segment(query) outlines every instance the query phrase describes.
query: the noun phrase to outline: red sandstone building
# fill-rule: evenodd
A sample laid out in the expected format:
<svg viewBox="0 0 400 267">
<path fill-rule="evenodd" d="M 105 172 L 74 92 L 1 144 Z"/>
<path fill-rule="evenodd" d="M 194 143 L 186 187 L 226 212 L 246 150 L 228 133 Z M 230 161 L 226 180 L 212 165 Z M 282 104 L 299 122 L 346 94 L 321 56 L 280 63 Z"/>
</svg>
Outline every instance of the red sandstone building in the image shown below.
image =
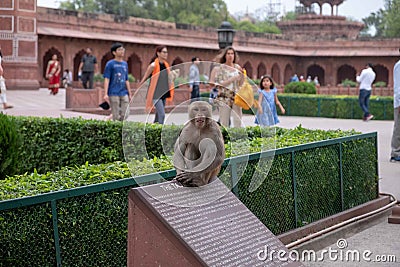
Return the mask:
<svg viewBox="0 0 400 267">
<path fill-rule="evenodd" d="M 156 45 L 165 44 L 169 49 L 169 60 L 173 65 L 189 61 L 195 55 L 204 60 L 212 61 L 218 52 L 217 35 L 216 29 L 129 17 L 126 21 L 112 15 L 101 15 L 37 7 L 36 0 L 1 0 L 0 5 L 0 43 L 3 53 L 8 89 L 35 89 L 46 85 L 44 74 L 47 63 L 52 54 L 57 54 L 64 68 L 72 69 L 76 81 L 78 65 L 86 47 L 91 47 L 103 71 L 106 62 L 112 57 L 108 50 L 114 41 L 123 42 L 126 48 L 126 59 L 129 65 L 129 70 L 136 79 L 141 78 L 153 54 Z M 306 76 L 318 76 L 322 85 L 336 85 L 346 78 L 354 80 L 357 73 L 369 62 L 374 63 L 377 74 L 376 81 L 383 81 L 390 85 L 393 79 L 392 69 L 399 56 L 400 39 L 359 39 L 358 35 L 363 26 L 362 23 L 346 21 L 345 17 L 338 16 L 337 8 L 344 0 L 300 0 L 306 8 L 314 3 L 322 4 L 329 3 L 332 7 L 332 13 L 328 16 L 311 14 L 299 16 L 297 20 L 277 23 L 284 33 L 280 35 L 242 32 L 236 32 L 233 46 L 238 50 L 240 57 L 239 64 L 245 67 L 250 78 L 257 78 L 264 74 L 270 74 L 278 84 L 286 83 L 294 73 Z"/>
</svg>

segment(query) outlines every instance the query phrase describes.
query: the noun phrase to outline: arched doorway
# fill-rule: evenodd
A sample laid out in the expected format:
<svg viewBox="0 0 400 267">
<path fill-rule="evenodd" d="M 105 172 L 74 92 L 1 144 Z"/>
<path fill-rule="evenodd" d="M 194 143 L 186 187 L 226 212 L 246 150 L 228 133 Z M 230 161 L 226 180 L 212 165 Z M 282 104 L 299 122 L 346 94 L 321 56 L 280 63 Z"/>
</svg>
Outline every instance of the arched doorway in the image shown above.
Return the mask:
<svg viewBox="0 0 400 267">
<path fill-rule="evenodd" d="M 284 71 L 284 83 L 289 83 L 290 81 L 290 80 L 294 74 L 294 72 L 292 66 L 289 64 L 287 64 Z"/>
<path fill-rule="evenodd" d="M 76 54 L 75 55 L 73 62 L 74 65 L 73 70 L 73 80 L 76 81 L 78 80 L 78 69 L 82 58 L 85 53 L 86 53 L 84 49 L 82 49 Z"/>
<path fill-rule="evenodd" d="M 342 83 L 343 80 L 348 79 L 352 81 L 356 81 L 356 70 L 354 67 L 347 64 L 346 64 L 339 67 L 337 73 L 337 84 L 338 84 Z"/>
<path fill-rule="evenodd" d="M 172 65 L 172 66 L 176 65 L 184 63 L 183 62 L 183 60 L 179 57 L 177 57 L 173 60 Z"/>
<path fill-rule="evenodd" d="M 181 65 L 174 68 L 172 69 L 179 69 L 180 74 L 178 75 L 181 77 L 187 77 L 188 79 L 188 75 L 186 75 L 185 66 L 186 65 L 181 63 L 183 63 L 183 61 L 180 57 L 176 57 L 172 62 L 171 66 Z"/>
<path fill-rule="evenodd" d="M 253 79 L 253 69 L 251 64 L 248 60 L 243 66 L 243 67 L 246 71 L 247 75 L 248 78 Z"/>
<path fill-rule="evenodd" d="M 382 81 L 388 84 L 389 78 L 388 79 L 389 74 L 389 70 L 384 66 L 379 64 L 373 67 L 373 68 L 376 74 L 376 77 L 374 83 Z"/>
<path fill-rule="evenodd" d="M 271 70 L 271 76 L 274 81 L 275 81 L 276 85 L 282 83 L 281 79 L 281 75 L 279 65 L 276 63 L 274 63 Z"/>
<path fill-rule="evenodd" d="M 267 74 L 266 70 L 266 66 L 262 63 L 260 63 L 257 68 L 257 79 L 262 78 L 260 77 Z"/>
<path fill-rule="evenodd" d="M 312 64 L 314 65 L 309 66 L 307 70 L 307 76 L 304 78 L 306 78 L 309 76 L 311 76 L 311 79 L 314 79 L 316 77 L 318 77 L 318 80 L 321 86 L 325 85 L 325 73 L 324 69 L 320 66 L 316 64 Z"/>
<path fill-rule="evenodd" d="M 42 77 L 45 78 L 46 78 L 46 71 L 48 62 L 52 57 L 55 53 L 56 54 L 59 62 L 60 62 L 61 66 L 61 74 L 60 74 L 62 77 L 63 69 L 63 58 L 60 52 L 60 51 L 53 47 L 52 47 L 44 54 L 43 59 L 43 68 Z"/>
<path fill-rule="evenodd" d="M 128 73 L 132 74 L 136 81 L 140 81 L 142 74 L 141 70 L 142 68 L 142 62 L 137 54 L 133 53 L 128 59 L 127 63 L 128 65 Z"/>
<path fill-rule="evenodd" d="M 105 67 L 108 61 L 114 58 L 114 56 L 110 51 L 108 52 L 103 56 L 101 60 L 100 73 L 104 73 Z"/>
</svg>

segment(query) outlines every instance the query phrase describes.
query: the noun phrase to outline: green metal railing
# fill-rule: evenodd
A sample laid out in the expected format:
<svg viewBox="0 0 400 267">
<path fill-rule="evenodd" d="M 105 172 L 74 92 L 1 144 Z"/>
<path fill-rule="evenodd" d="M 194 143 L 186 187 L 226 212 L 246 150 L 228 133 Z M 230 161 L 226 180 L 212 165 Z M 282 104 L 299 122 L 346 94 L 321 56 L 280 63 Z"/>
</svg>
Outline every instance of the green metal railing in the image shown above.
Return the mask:
<svg viewBox="0 0 400 267">
<path fill-rule="evenodd" d="M 236 184 L 232 190 L 237 196 L 259 219 L 276 234 L 282 233 L 361 204 L 378 197 L 377 133 L 369 133 L 285 148 L 226 159 L 224 165 L 227 174 L 220 178 L 228 184 Z M 135 179 L 147 183 L 160 182 L 160 176 L 169 179 L 175 177 L 175 170 L 170 171 L 130 178 L 35 196 L 3 201 L 0 202 L 0 266 L 126 266 L 127 208 L 127 198 L 129 189 L 138 185 Z M 252 178 L 262 181 L 260 187 L 250 194 L 248 187 Z M 239 173 L 244 170 L 244 176 L 236 182 Z M 272 165 L 268 165 L 273 157 Z"/>
</svg>

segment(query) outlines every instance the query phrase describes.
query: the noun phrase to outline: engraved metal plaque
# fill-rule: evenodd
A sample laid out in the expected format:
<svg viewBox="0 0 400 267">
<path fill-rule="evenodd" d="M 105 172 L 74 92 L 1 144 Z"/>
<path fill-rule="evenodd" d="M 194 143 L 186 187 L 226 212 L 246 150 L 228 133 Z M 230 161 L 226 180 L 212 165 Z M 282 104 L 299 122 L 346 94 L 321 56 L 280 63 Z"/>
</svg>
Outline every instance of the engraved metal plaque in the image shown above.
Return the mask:
<svg viewBox="0 0 400 267">
<path fill-rule="evenodd" d="M 131 189 L 156 216 L 195 256 L 205 266 L 264 266 L 304 266 L 299 262 L 294 262 L 288 256 L 288 251 L 278 238 L 247 209 L 234 194 L 230 192 L 224 184 L 217 179 L 209 185 L 198 188 L 181 187 L 177 182 L 169 182 Z M 208 203 L 206 199 L 213 199 Z M 215 196 L 220 196 L 216 200 Z"/>
</svg>

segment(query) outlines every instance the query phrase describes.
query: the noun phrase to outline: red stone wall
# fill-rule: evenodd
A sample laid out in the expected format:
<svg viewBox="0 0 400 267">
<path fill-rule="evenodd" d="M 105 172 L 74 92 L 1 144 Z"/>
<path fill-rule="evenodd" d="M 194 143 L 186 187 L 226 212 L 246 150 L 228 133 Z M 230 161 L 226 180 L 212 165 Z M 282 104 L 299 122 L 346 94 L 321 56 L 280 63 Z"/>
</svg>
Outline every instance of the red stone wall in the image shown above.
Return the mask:
<svg viewBox="0 0 400 267">
<path fill-rule="evenodd" d="M 38 70 L 37 58 L 38 40 L 36 32 L 37 31 L 36 8 L 36 0 L 5 0 L 0 2 L 0 44 L 4 58 L 3 59 L 4 75 L 7 81 L 7 87 L 11 89 L 34 89 L 39 88 L 37 68 Z"/>
<path fill-rule="evenodd" d="M 39 8 L 40 17 L 39 22 L 39 64 L 44 64 L 43 59 L 47 50 L 54 46 L 64 57 L 63 67 L 77 69 L 74 57 L 87 46 L 92 47 L 98 60 L 104 59 L 113 40 L 125 42 L 127 60 L 132 56 L 139 65 L 134 76 L 140 80 L 153 54 L 155 46 L 159 44 L 166 44 L 169 49 L 169 61 L 189 62 L 194 55 L 198 56 L 203 60 L 212 60 L 218 54 L 216 29 L 196 27 L 188 25 L 188 29 L 180 29 L 173 23 L 133 18 L 123 22 L 115 22 L 114 16 L 77 13 L 51 9 Z M 290 40 L 288 36 L 283 35 L 261 34 L 248 33 L 238 31 L 235 37 L 234 47 L 238 50 L 240 58 L 239 64 L 246 67 L 250 78 L 258 78 L 264 74 L 271 74 L 278 84 L 287 83 L 289 77 L 295 73 L 307 77 L 310 66 L 319 65 L 324 71 L 324 77 L 319 77 L 323 85 L 335 85 L 341 82 L 337 80 L 339 68 L 344 65 L 350 65 L 359 72 L 367 62 L 379 63 L 388 70 L 387 81 L 392 81 L 392 68 L 397 59 L 398 50 L 396 42 L 386 40 L 364 41 L 357 40 L 317 41 L 311 41 L 307 40 L 297 41 Z M 57 37 L 45 34 L 45 30 L 51 27 L 59 29 L 74 38 Z M 97 39 L 87 39 L 87 33 L 97 33 Z M 342 23 L 344 19 L 340 17 L 335 19 Z M 378 52 L 376 47 L 382 48 Z M 327 22 L 326 18 L 321 20 Z"/>
<path fill-rule="evenodd" d="M 30 69 L 24 74 L 39 81 L 42 86 L 46 86 L 43 73 L 52 53 L 58 54 L 64 69 L 68 68 L 73 71 L 75 80 L 77 80 L 77 68 L 86 47 L 92 48 L 101 68 L 110 57 L 109 48 L 114 41 L 123 42 L 126 48 L 126 59 L 130 65 L 130 70 L 137 80 L 141 79 L 154 52 L 156 45 L 166 44 L 169 52 L 168 62 L 189 62 L 193 56 L 199 56 L 202 60 L 211 61 L 217 55 L 218 50 L 216 29 L 199 27 L 130 17 L 124 21 L 114 16 L 83 13 L 38 7 L 36 17 L 30 12 L 20 10 L 11 12 L 0 17 L 0 41 L 7 66 L 6 71 L 21 70 L 20 66 L 39 66 L 35 70 Z M 257 33 L 250 33 L 238 31 L 235 36 L 234 45 L 240 56 L 239 64 L 246 67 L 249 78 L 258 78 L 264 74 L 270 74 L 278 84 L 286 83 L 294 73 L 307 77 L 308 71 L 318 69 L 323 73 L 323 77 L 319 77 L 322 85 L 336 85 L 341 82 L 339 78 L 345 75 L 338 72 L 341 67 L 348 65 L 358 72 L 369 62 L 381 65 L 381 72 L 378 76 L 389 83 L 393 80 L 392 69 L 399 56 L 398 49 L 399 40 L 360 40 L 297 40 L 291 36 Z M 14 23 L 14 30 L 18 29 L 21 32 L 36 30 L 38 35 L 36 44 L 34 38 L 19 40 L 20 52 L 13 51 L 12 38 L 6 34 L 10 29 L 10 23 Z M 37 63 L 12 61 L 18 53 L 21 59 L 33 58 L 37 53 Z M 20 1 L 20 5 L 28 9 L 33 6 L 27 1 Z M 9 1 L 1 1 L 5 6 L 10 5 Z M 18 75 L 9 73 L 10 77 L 14 79 Z M 10 16 L 19 18 L 10 22 Z"/>
</svg>

